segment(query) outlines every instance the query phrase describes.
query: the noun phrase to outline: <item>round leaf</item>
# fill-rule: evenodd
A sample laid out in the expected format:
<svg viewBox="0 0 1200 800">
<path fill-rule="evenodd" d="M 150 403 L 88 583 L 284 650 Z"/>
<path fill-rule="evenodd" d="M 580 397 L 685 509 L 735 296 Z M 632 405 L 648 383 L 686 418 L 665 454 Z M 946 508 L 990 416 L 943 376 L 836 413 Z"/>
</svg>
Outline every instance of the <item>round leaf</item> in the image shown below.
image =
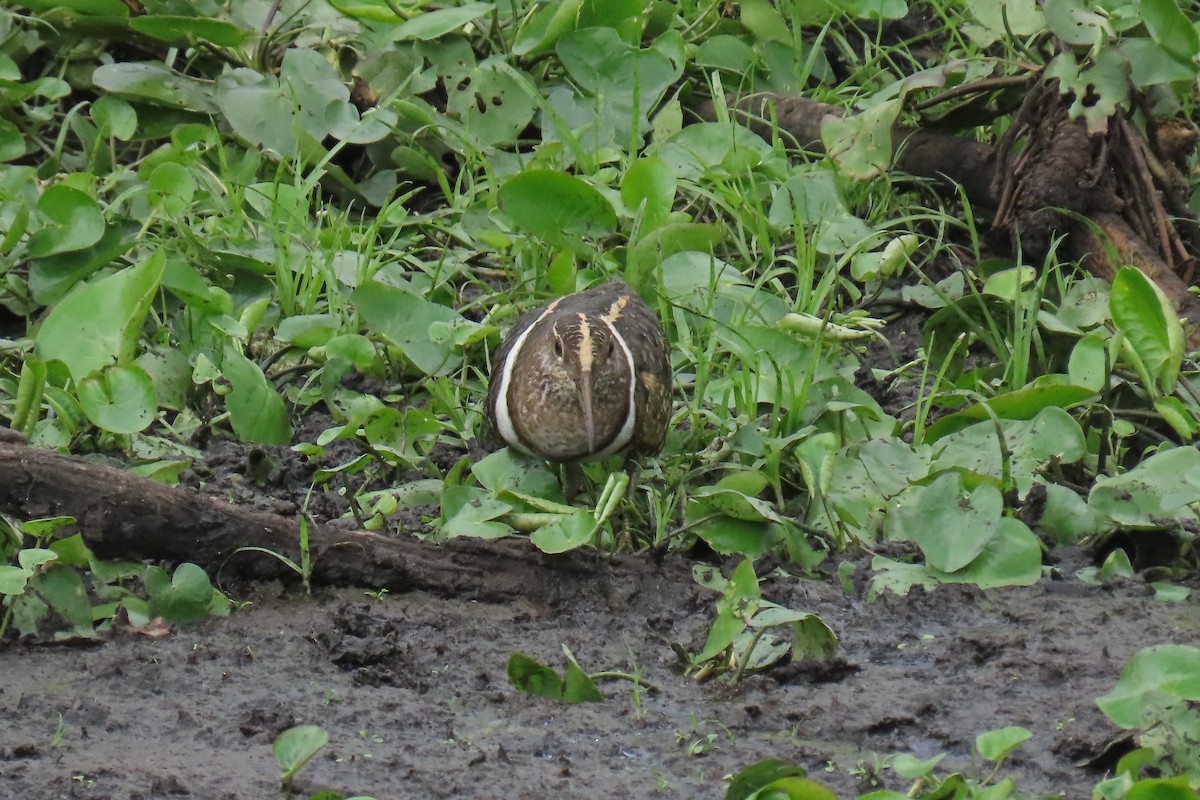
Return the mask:
<svg viewBox="0 0 1200 800">
<path fill-rule="evenodd" d="M 28 248 L 31 257 L 41 258 L 55 254 L 80 250 L 95 244 L 104 233 L 105 225 L 101 209 L 95 200 L 83 192 L 65 185 L 59 184 L 47 189 L 39 199 L 36 207 L 38 212 L 46 221 L 46 225 L 30 237 Z"/>
<path fill-rule="evenodd" d="M 1142 727 L 1146 722 L 1146 712 L 1161 704 L 1162 699 L 1176 698 L 1195 702 L 1200 700 L 1200 648 L 1178 644 L 1161 644 L 1144 649 L 1132 656 L 1122 671 L 1119 681 L 1111 691 L 1097 699 L 1097 704 L 1105 715 L 1121 728 L 1130 729 Z"/>
<path fill-rule="evenodd" d="M 281 778 L 287 781 L 318 752 L 329 743 L 328 733 L 316 726 L 306 725 L 291 728 L 280 734 L 275 740 L 272 748 L 274 756 L 280 768 Z"/>
<path fill-rule="evenodd" d="M 143 369 L 135 365 L 112 365 L 79 380 L 77 386 L 80 404 L 87 417 L 101 429 L 118 434 L 131 434 L 143 430 L 153 421 L 157 407 L 157 401 L 152 380 Z"/>
<path fill-rule="evenodd" d="M 522 229 L 554 245 L 569 245 L 576 236 L 600 236 L 610 234 L 615 230 L 617 221 L 613 207 L 599 191 L 580 178 L 560 172 L 548 170 L 527 170 L 508 180 L 500 189 L 499 200 L 502 211 Z"/>
</svg>

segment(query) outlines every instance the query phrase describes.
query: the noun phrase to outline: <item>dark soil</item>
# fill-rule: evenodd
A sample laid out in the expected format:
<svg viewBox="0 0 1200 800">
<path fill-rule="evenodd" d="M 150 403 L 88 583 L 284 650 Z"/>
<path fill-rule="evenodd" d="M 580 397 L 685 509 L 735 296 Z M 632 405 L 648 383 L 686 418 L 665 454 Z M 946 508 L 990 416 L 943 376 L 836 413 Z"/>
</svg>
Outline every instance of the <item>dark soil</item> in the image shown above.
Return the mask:
<svg viewBox="0 0 1200 800">
<path fill-rule="evenodd" d="M 923 758 L 946 752 L 945 770 L 968 769 L 975 734 L 1001 726 L 1023 725 L 1035 734 L 1002 768 L 1030 796 L 1087 797 L 1103 770 L 1081 767 L 1121 734 L 1098 712 L 1093 699 L 1111 689 L 1129 655 L 1151 644 L 1195 639 L 1196 604 L 1160 603 L 1139 579 L 1091 587 L 1073 576 L 1088 560 L 1077 549 L 1058 552 L 1060 576 L 1026 589 L 988 591 L 951 587 L 865 603 L 861 587 L 849 598 L 832 581 L 774 577 L 762 583 L 767 598 L 821 615 L 841 636 L 840 654 L 830 663 L 793 663 L 741 681 L 700 683 L 681 674 L 672 643 L 696 652 L 703 644 L 716 596 L 691 582 L 689 563 L 673 557 L 637 584 L 622 580 L 591 601 L 546 606 L 527 602 L 490 604 L 418 593 L 372 598 L 365 587 L 309 596 L 268 584 L 248 588 L 239 612 L 154 639 L 126 630 L 95 646 L 9 643 L 0 648 L 0 798 L 269 798 L 282 796 L 270 747 L 275 735 L 294 724 L 318 724 L 330 734 L 330 745 L 299 773 L 298 790 L 307 794 L 324 787 L 380 798 L 723 797 L 723 777 L 763 758 L 799 763 L 845 798 L 881 785 L 904 791 L 909 787 L 885 766 L 887 753 L 910 752 Z M 587 670 L 638 671 L 662 693 L 636 695 L 627 681 L 602 682 L 607 703 L 572 706 L 516 693 L 505 676 L 508 657 L 517 650 L 558 667 L 564 643 Z"/>
<path fill-rule="evenodd" d="M 224 588 L 245 605 L 230 617 L 174 630 L 159 639 L 123 628 L 99 644 L 0 643 L 0 799 L 193 797 L 214 800 L 284 797 L 270 745 L 279 732 L 298 724 L 319 725 L 331 742 L 297 777 L 297 797 L 325 788 L 387 800 L 414 798 L 722 798 L 729 774 L 765 758 L 800 764 L 845 799 L 876 788 L 909 789 L 887 765 L 890 753 L 948 754 L 938 771 L 972 770 L 971 749 L 977 733 L 1018 724 L 1034 734 L 1002 767 L 1026 797 L 1088 797 L 1122 751 L 1108 746 L 1123 736 L 1096 708 L 1095 698 L 1111 689 L 1130 655 L 1154 643 L 1196 641 L 1197 602 L 1161 603 L 1140 578 L 1090 586 L 1075 577 L 1091 556 L 1075 548 L 1052 552 L 1053 573 L 1031 588 L 987 591 L 951 586 L 866 602 L 866 562 L 857 562 L 855 589 L 847 596 L 835 578 L 772 577 L 762 580 L 765 598 L 821 616 L 841 637 L 839 654 L 830 661 L 783 664 L 734 684 L 717 679 L 704 684 L 684 675 L 675 648 L 699 652 L 714 617 L 716 594 L 695 584 L 688 559 L 675 555 L 637 569 L 598 556 L 581 562 L 595 578 L 533 559 L 525 573 L 539 584 L 513 586 L 512 553 L 493 571 L 473 570 L 479 585 L 373 596 L 377 586 L 320 591 L 313 597 L 272 582 Z M 335 490 L 306 495 L 313 468 L 292 451 L 213 442 L 183 482 L 239 504 L 295 516 L 302 505 L 322 519 L 344 513 L 345 501 Z M 588 671 L 636 672 L 662 692 L 637 691 L 625 680 L 602 681 L 607 703 L 572 706 L 517 693 L 506 678 L 507 659 L 518 650 L 559 668 L 565 644 Z M 919 321 L 911 321 L 892 348 L 874 348 L 869 365 L 892 370 L 918 337 Z M 892 413 L 903 414 L 912 399 L 863 380 Z M 325 467 L 357 455 L 350 450 L 327 454 Z"/>
</svg>

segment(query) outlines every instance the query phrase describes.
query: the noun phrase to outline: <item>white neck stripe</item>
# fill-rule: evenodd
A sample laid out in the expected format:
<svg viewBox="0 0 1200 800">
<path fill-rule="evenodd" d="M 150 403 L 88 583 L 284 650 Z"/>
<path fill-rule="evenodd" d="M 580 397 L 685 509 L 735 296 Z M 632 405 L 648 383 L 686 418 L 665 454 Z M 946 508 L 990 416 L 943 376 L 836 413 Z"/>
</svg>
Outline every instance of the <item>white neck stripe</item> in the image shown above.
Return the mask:
<svg viewBox="0 0 1200 800">
<path fill-rule="evenodd" d="M 551 314 L 561 301 L 561 298 L 550 303 L 543 313 L 519 335 L 508 354 L 502 368 L 500 383 L 497 393 L 497 399 L 495 411 L 497 429 L 502 439 L 509 445 L 529 455 L 535 455 L 521 441 L 513 423 L 509 408 L 508 396 L 514 364 L 529 334 Z"/>
<path fill-rule="evenodd" d="M 637 419 L 636 392 L 638 376 L 633 355 L 626 342 L 610 320 L 606 317 L 600 317 L 601 321 L 606 325 L 626 358 L 629 369 L 629 379 L 628 412 L 624 423 L 611 443 L 602 450 L 594 454 L 595 459 L 605 457 L 624 448 L 632 438 Z"/>
</svg>

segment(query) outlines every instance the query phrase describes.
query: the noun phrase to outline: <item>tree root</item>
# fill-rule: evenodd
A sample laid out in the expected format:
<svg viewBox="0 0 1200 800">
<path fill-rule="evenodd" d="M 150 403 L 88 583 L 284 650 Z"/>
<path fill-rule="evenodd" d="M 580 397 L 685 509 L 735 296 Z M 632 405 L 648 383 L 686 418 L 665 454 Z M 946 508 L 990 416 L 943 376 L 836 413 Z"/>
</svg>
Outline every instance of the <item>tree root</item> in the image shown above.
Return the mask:
<svg viewBox="0 0 1200 800">
<path fill-rule="evenodd" d="M 1190 130 L 1177 136 L 1170 125 L 1154 129 L 1155 147 L 1122 117 L 1103 135 L 1089 137 L 1082 122 L 1069 122 L 1061 96 L 1053 84 L 1035 84 L 1004 141 L 991 145 L 955 136 L 899 126 L 891 130 L 896 170 L 960 186 L 970 203 L 995 210 L 994 225 L 1019 236 L 1024 252 L 1044 252 L 1057 234 L 1067 233 L 1066 254 L 1100 277 L 1110 279 L 1122 265 L 1136 266 L 1155 282 L 1173 304 L 1183 323 L 1189 349 L 1200 349 L 1200 299 L 1187 291 L 1196 267 L 1195 246 L 1200 234 L 1179 190 L 1178 156 L 1197 141 Z M 727 97 L 730 114 L 767 140 L 783 134 L 798 148 L 821 152 L 821 120 L 841 113 L 841 109 L 796 96 L 758 94 Z M 696 109 L 701 119 L 716 119 L 715 105 L 709 100 Z M 1014 154 L 1012 143 L 1021 136 L 1030 143 Z M 1182 230 L 1175 220 L 1191 223 Z"/>
</svg>

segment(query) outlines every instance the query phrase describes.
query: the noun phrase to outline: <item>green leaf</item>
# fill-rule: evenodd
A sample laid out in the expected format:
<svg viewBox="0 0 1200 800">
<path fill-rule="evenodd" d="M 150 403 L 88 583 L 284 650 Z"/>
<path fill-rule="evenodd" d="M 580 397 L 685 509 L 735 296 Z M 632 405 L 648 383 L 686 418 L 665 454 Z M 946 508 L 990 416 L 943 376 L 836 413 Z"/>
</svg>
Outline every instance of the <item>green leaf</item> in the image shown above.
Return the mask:
<svg viewBox="0 0 1200 800">
<path fill-rule="evenodd" d="M 476 487 L 448 485 L 442 491 L 442 513 L 445 520 L 438 531 L 441 538 L 450 538 L 462 536 L 489 540 L 504 537 L 513 531 L 512 526 L 496 520 L 513 511 L 513 506 L 492 496 Z"/>
<path fill-rule="evenodd" d="M 328 734 L 318 726 L 305 725 L 291 728 L 281 733 L 273 742 L 272 751 L 280 770 L 281 779 L 285 782 L 289 782 L 296 772 L 301 768 L 318 752 L 328 744 L 329 738 Z"/>
<path fill-rule="evenodd" d="M 1046 27 L 1045 18 L 1036 0 L 1004 0 L 1000 2 L 993 0 L 965 0 L 969 15 L 979 24 L 969 24 L 964 26 L 964 31 L 981 46 L 985 47 L 1009 36 L 1027 37 L 1043 31 Z"/>
<path fill-rule="evenodd" d="M 91 77 L 97 87 L 117 95 L 182 110 L 211 114 L 218 112 L 210 82 L 178 75 L 161 63 L 114 62 L 97 67 Z"/>
<path fill-rule="evenodd" d="M 932 576 L 945 583 L 971 583 L 985 589 L 1007 586 L 1028 586 L 1038 582 L 1042 572 L 1042 550 L 1038 539 L 1022 521 L 1006 517 L 1001 519 L 994 534 L 982 552 L 966 566 L 956 572 L 948 573 L 935 569 L 929 570 Z"/>
<path fill-rule="evenodd" d="M 150 376 L 139 366 L 112 364 L 77 381 L 77 389 L 80 405 L 87 417 L 100 429 L 119 434 L 131 434 L 144 430 L 154 420 L 157 409 L 155 390 Z"/>
<path fill-rule="evenodd" d="M 597 702 L 605 702 L 606 699 L 596 686 L 592 678 L 583 671 L 566 645 L 562 646 L 566 663 L 566 667 L 563 685 L 563 700 L 572 703 Z"/>
<path fill-rule="evenodd" d="M 1067 44 L 1085 46 L 1098 45 L 1113 33 L 1105 16 L 1093 10 L 1093 5 L 1085 0 L 1045 0 L 1043 7 L 1046 20 L 1052 32 Z"/>
<path fill-rule="evenodd" d="M 47 305 L 54 305 L 80 281 L 86 279 L 98 270 L 111 264 L 135 245 L 136 226 L 126 221 L 119 224 L 108 225 L 100 240 L 93 245 L 80 251 L 64 253 L 32 261 L 29 271 L 29 287 L 35 301 Z"/>
<path fill-rule="evenodd" d="M 1078 340 L 1071 352 L 1068 370 L 1070 384 L 1099 393 L 1107 383 L 1108 377 L 1107 336 L 1094 332 Z M 1050 387 L 1038 387 L 1044 389 Z"/>
<path fill-rule="evenodd" d="M 31 572 L 58 559 L 58 554 L 49 549 L 43 548 L 27 548 L 18 552 L 17 559 L 21 568 Z"/>
<path fill-rule="evenodd" d="M 342 13 L 353 18 L 381 22 L 397 23 L 400 19 L 395 10 L 396 6 L 394 0 L 330 0 L 330 5 Z"/>
<path fill-rule="evenodd" d="M 562 0 L 562 2 L 544 5 L 525 19 L 512 46 L 513 55 L 535 57 L 551 51 L 561 36 L 567 32 L 575 29 L 579 13 L 583 0 Z"/>
<path fill-rule="evenodd" d="M 1195 79 L 1198 67 L 1194 60 L 1181 60 L 1174 57 L 1160 43 L 1149 38 L 1135 38 L 1121 39 L 1116 48 L 1130 66 L 1130 79 L 1134 86 L 1140 89 Z"/>
<path fill-rule="evenodd" d="M 739 771 L 731 782 L 725 796 L 725 800 L 747 800 L 761 789 L 782 778 L 791 777 L 803 778 L 808 774 L 804 768 L 775 759 L 768 759 L 756 763 Z"/>
<path fill-rule="evenodd" d="M 1148 30 L 1156 43 L 1175 57 L 1186 63 L 1193 61 L 1200 52 L 1200 34 L 1191 20 L 1184 14 L 1177 0 L 1140 0 L 1137 4 L 1139 8 L 1138 16 L 1144 21 Z"/>
<path fill-rule="evenodd" d="M 943 761 L 947 754 L 941 753 L 927 760 L 923 761 L 909 754 L 899 752 L 892 760 L 891 767 L 896 774 L 909 780 L 915 780 L 932 774 L 933 770 Z"/>
<path fill-rule="evenodd" d="M 1128 555 L 1123 548 L 1116 548 L 1105 559 L 1100 570 L 1100 579 L 1108 579 L 1114 577 L 1121 577 L 1132 578 L 1134 574 L 1133 568 Z"/>
<path fill-rule="evenodd" d="M 164 250 L 158 250 L 155 254 L 138 264 L 96 281 L 77 290 L 58 303 L 50 312 L 37 335 L 36 350 L 44 360 L 61 360 L 75 378 L 79 379 L 112 363 L 125 364 L 131 362 L 146 313 L 157 292 L 166 262 Z"/>
<path fill-rule="evenodd" d="M 634 161 L 624 175 L 621 185 L 621 200 L 629 214 L 640 215 L 640 237 L 664 225 L 671 212 L 676 194 L 676 183 L 675 176 L 667 165 L 659 159 L 652 157 L 643 157 Z"/>
<path fill-rule="evenodd" d="M 332 314 L 299 314 L 282 319 L 276 329 L 275 335 L 279 340 L 307 348 L 323 345 L 329 341 L 339 328 L 340 320 Z"/>
<path fill-rule="evenodd" d="M 579 238 L 610 235 L 616 228 L 616 213 L 607 199 L 583 179 L 560 172 L 548 170 L 525 170 L 501 185 L 499 193 L 500 209 L 520 228 L 552 244 L 586 252 Z"/>
<path fill-rule="evenodd" d="M 579 509 L 569 516 L 540 528 L 532 533 L 530 537 L 533 544 L 544 552 L 554 554 L 565 552 L 590 543 L 594 538 L 597 528 L 597 522 L 591 510 Z"/>
<path fill-rule="evenodd" d="M 1110 297 L 1110 309 L 1114 323 L 1126 338 L 1126 343 L 1134 352 L 1144 367 L 1151 385 L 1164 395 L 1174 392 L 1183 358 L 1184 340 L 1182 326 L 1170 302 L 1156 285 L 1136 268 L 1126 267 L 1119 270 L 1113 280 Z"/>
<path fill-rule="evenodd" d="M 695 527 L 691 529 L 716 552 L 727 555 L 739 554 L 752 558 L 762 555 L 781 539 L 780 527 L 763 523 L 739 520 L 721 515 L 711 519 L 703 520 L 713 514 L 698 503 L 689 507 L 687 522 Z"/>
<path fill-rule="evenodd" d="M 416 444 L 419 440 L 427 440 L 445 427 L 435 416 L 425 409 L 409 408 L 402 412 L 393 408 L 382 408 L 370 413 L 362 422 L 362 434 L 375 452 L 389 458 L 392 463 L 409 464 L 416 462 L 420 457 Z"/>
<path fill-rule="evenodd" d="M 989 274 L 982 289 L 983 293 L 998 297 L 1011 303 L 1017 303 L 1025 289 L 1036 280 L 1037 273 L 1031 266 L 1018 266 Z"/>
<path fill-rule="evenodd" d="M 181 215 L 188 210 L 196 189 L 195 181 L 190 171 L 181 164 L 174 162 L 165 162 L 156 166 L 151 172 L 147 181 L 147 199 L 151 206 L 163 208 L 168 214 L 176 216 Z"/>
<path fill-rule="evenodd" d="M 285 445 L 291 443 L 292 431 L 285 403 L 275 388 L 267 379 L 258 365 L 248 359 L 230 343 L 224 347 L 220 373 L 229 381 L 231 390 L 225 398 L 226 407 L 230 414 L 230 422 L 239 438 L 244 441 L 264 444 Z"/>
<path fill-rule="evenodd" d="M 320 52 L 305 48 L 289 48 L 285 54 L 280 71 L 280 88 L 286 90 L 298 106 L 298 122 L 317 142 L 330 135 L 345 139 L 360 120 L 357 110 L 349 102 L 350 92 L 332 64 Z"/>
<path fill-rule="evenodd" d="M 481 485 L 494 493 L 507 490 L 548 498 L 562 498 L 557 477 L 547 466 L 544 460 L 523 454 L 510 448 L 503 448 L 472 464 L 471 471 Z"/>
<path fill-rule="evenodd" d="M 757 577 L 753 568 L 753 561 L 746 557 L 738 564 L 724 590 L 722 599 L 718 603 L 718 615 L 710 631 L 703 649 L 696 657 L 696 661 L 706 661 L 724 652 L 744 629 L 759 606 L 761 596 Z"/>
<path fill-rule="evenodd" d="M 1056 484 L 1046 484 L 1046 503 L 1041 517 L 1035 526 L 1057 544 L 1075 543 L 1087 535 L 1099 532 L 1106 526 L 1099 514 L 1081 497 L 1072 489 Z"/>
<path fill-rule="evenodd" d="M 656 292 L 659 268 L 663 261 L 674 254 L 689 251 L 711 254 L 722 240 L 726 232 L 717 225 L 694 223 L 668 223 L 640 237 L 628 251 L 625 278 L 634 289 L 650 300 Z"/>
<path fill-rule="evenodd" d="M 682 37 L 675 31 L 664 32 L 649 48 L 640 48 L 625 41 L 617 30 L 610 26 L 584 27 L 568 32 L 558 40 L 555 50 L 573 82 L 592 97 L 586 99 L 560 94 L 550 97 L 561 115 L 569 117 L 580 139 L 598 149 L 610 144 L 627 148 L 649 129 L 648 113 L 657 106 L 664 93 L 681 76 L 684 58 Z"/>
<path fill-rule="evenodd" d="M 507 674 L 516 691 L 557 700 L 563 699 L 564 687 L 563 679 L 553 669 L 538 662 L 522 653 L 517 652 L 511 655 L 507 667 Z"/>
<path fill-rule="evenodd" d="M 220 47 L 237 48 L 250 38 L 250 33 L 225 20 L 194 16 L 153 15 L 133 17 L 129 22 L 130 28 L 153 38 L 174 44 L 182 45 L 193 44 L 198 41 L 209 42 Z"/>
<path fill-rule="evenodd" d="M 50 548 L 59 556 L 59 563 L 81 568 L 89 567 L 96 558 L 83 540 L 83 534 L 76 534 L 50 543 Z M 73 523 L 75 517 L 52 517 L 52 519 L 69 519 Z"/>
<path fill-rule="evenodd" d="M 495 57 L 478 64 L 462 81 L 457 82 L 450 88 L 446 110 L 465 126 L 467 135 L 475 148 L 484 149 L 505 145 L 514 145 L 521 134 L 529 125 L 537 109 L 537 104 L 520 77 L 515 74 L 503 59 Z"/>
<path fill-rule="evenodd" d="M 1158 398 L 1154 401 L 1154 409 L 1173 429 L 1181 439 L 1186 441 L 1195 437 L 1200 426 L 1194 407 L 1187 407 L 1177 396 L 1166 396 Z"/>
<path fill-rule="evenodd" d="M 1072 408 L 1095 396 L 1097 390 L 1088 386 L 1061 384 L 1031 385 L 999 395 L 942 417 L 926 429 L 925 442 L 934 443 L 951 434 L 964 429 L 977 422 L 990 419 L 989 410 L 1002 420 L 1031 420 L 1049 408 L 1064 409 Z"/>
<path fill-rule="evenodd" d="M 749 625 L 756 629 L 784 625 L 791 626 L 793 634 L 792 653 L 796 660 L 809 658 L 820 659 L 828 659 L 837 653 L 839 638 L 825 621 L 815 614 L 796 610 L 764 602 L 751 619 Z"/>
<path fill-rule="evenodd" d="M 705 39 L 696 50 L 695 61 L 696 66 L 720 69 L 740 75 L 748 74 L 760 61 L 752 47 L 737 37 L 725 33 Z M 741 8 L 743 24 L 746 18 L 747 4 L 743 3 Z"/>
<path fill-rule="evenodd" d="M 494 3 L 468 2 L 459 6 L 439 9 L 434 11 L 421 13 L 399 26 L 391 36 L 396 41 L 411 39 L 426 41 L 439 38 L 451 32 L 456 31 L 476 19 L 494 11 L 495 7 Z"/>
<path fill-rule="evenodd" d="M 579 666 L 568 647 L 562 645 L 566 664 L 566 675 L 563 679 L 552 669 L 519 652 L 511 654 L 506 671 L 516 691 L 575 704 L 587 702 L 604 702 L 605 698 L 599 691 L 594 682 Z"/>
<path fill-rule="evenodd" d="M 959 472 L 946 472 L 926 486 L 914 486 L 902 495 L 886 521 L 888 539 L 913 541 L 920 547 L 930 567 L 949 573 L 962 569 L 980 555 L 999 528 L 1003 513 L 1003 499 L 999 490 L 989 484 L 981 484 L 972 492 L 965 491 Z"/>
<path fill-rule="evenodd" d="M 47 603 L 63 620 L 69 628 L 71 635 L 89 637 L 94 634 L 92 609 L 82 577 L 76 569 L 65 565 L 57 565 L 34 576 L 30 584 Z"/>
<path fill-rule="evenodd" d="M 102 212 L 95 199 L 81 191 L 62 184 L 57 184 L 46 189 L 38 200 L 36 210 L 45 221 L 45 225 L 31 236 L 28 243 L 28 253 L 35 258 L 43 258 L 53 255 L 81 250 L 97 243 L 105 232 L 105 224 Z"/>
<path fill-rule="evenodd" d="M 1147 714 L 1157 713 L 1165 702 L 1177 700 L 1200 701 L 1200 648 L 1178 644 L 1162 644 L 1146 648 L 1133 655 L 1124 668 L 1116 686 L 1096 701 L 1101 710 L 1113 722 L 1123 729 L 1137 729 L 1147 724 Z"/>
<path fill-rule="evenodd" d="M 742 175 L 773 156 L 770 145 L 747 128 L 731 123 L 710 122 L 687 125 L 678 133 L 653 147 L 650 151 L 668 165 L 680 180 L 696 180 L 707 175 Z"/>
<path fill-rule="evenodd" d="M 0 564 L 0 595 L 22 595 L 25 591 L 29 579 L 32 575 L 31 571 L 21 567 Z"/>
<path fill-rule="evenodd" d="M 1181 447 L 1159 451 L 1128 472 L 1114 477 L 1099 477 L 1090 492 L 1088 502 L 1090 508 L 1121 526 L 1137 528 L 1157 528 L 1176 521 L 1195 520 L 1196 515 L 1189 505 L 1200 501 L 1200 451 L 1193 447 Z"/>
<path fill-rule="evenodd" d="M 369 282 L 359 287 L 350 297 L 367 328 L 397 347 L 425 375 L 447 375 L 461 365 L 462 357 L 450 339 L 433 340 L 429 332 L 435 322 L 457 327 L 471 324 L 453 309 L 434 303 L 405 290 L 375 282 Z"/>
<path fill-rule="evenodd" d="M 91 110 L 91 115 L 101 136 L 110 136 L 121 141 L 129 141 L 136 132 L 137 122 L 137 112 L 130 103 L 116 96 L 107 95 L 97 99 L 93 104 Z"/>
<path fill-rule="evenodd" d="M 769 222 L 786 230 L 806 231 L 805 235 L 814 237 L 817 251 L 827 254 L 840 254 L 855 247 L 873 235 L 873 229 L 851 212 L 838 187 L 835 175 L 828 170 L 815 167 L 804 167 L 775 190 L 768 213 Z"/>
<path fill-rule="evenodd" d="M 1171 778 L 1148 778 L 1137 781 L 1125 796 L 1123 800 L 1195 800 L 1197 794 L 1195 789 L 1191 786 L 1188 776 L 1183 775 Z"/>
<path fill-rule="evenodd" d="M 185 562 L 177 567 L 173 576 L 169 579 L 162 567 L 152 566 L 145 571 L 144 580 L 149 599 L 151 616 L 161 616 L 169 622 L 177 624 L 200 622 L 213 616 L 210 608 L 216 592 L 204 570 L 195 564 Z"/>
<path fill-rule="evenodd" d="M 975 741 L 976 750 L 982 758 L 994 762 L 1000 762 L 1018 746 L 1032 737 L 1032 732 L 1023 727 L 1013 726 L 994 730 L 979 734 Z"/>
<path fill-rule="evenodd" d="M 274 75 L 264 75 L 247 68 L 236 68 L 218 77 L 215 98 L 217 105 L 236 134 L 246 141 L 282 156 L 294 155 L 298 148 L 296 125 L 296 101 Z"/>
<path fill-rule="evenodd" d="M 16 125 L 6 119 L 0 119 L 0 163 L 14 161 L 24 156 L 27 149 L 25 139 Z"/>
<path fill-rule="evenodd" d="M 870 180 L 889 168 L 892 157 L 892 126 L 901 108 L 902 99 L 897 98 L 879 104 L 859 114 L 847 117 L 827 116 L 821 121 L 821 136 L 829 155 L 848 176 L 861 180 Z"/>
<path fill-rule="evenodd" d="M 754 800 L 838 800 L 832 789 L 807 778 L 791 777 L 786 777 L 777 780 L 762 788 L 759 793 L 753 795 Z"/>
<path fill-rule="evenodd" d="M 1001 420 L 999 424 L 1008 456 L 1008 479 L 1020 497 L 1026 496 L 1042 468 L 1053 462 L 1064 464 L 1078 462 L 1086 453 L 1086 442 L 1080 423 L 1069 414 L 1056 406 L 1048 406 L 1030 420 Z M 932 472 L 947 469 L 963 469 L 1001 481 L 1006 479 L 1001 444 L 996 425 L 990 422 L 981 422 L 938 440 L 939 449 L 931 467 Z"/>
<path fill-rule="evenodd" d="M 784 521 L 769 503 L 735 490 L 716 487 L 704 487 L 694 491 L 691 496 L 710 510 L 739 520 L 757 522 L 773 521 L 780 522 Z"/>
<path fill-rule="evenodd" d="M 1161 582 L 1153 582 L 1149 585 L 1156 591 L 1154 597 L 1156 601 L 1181 603 L 1187 601 L 1193 591 L 1189 587 L 1159 581 Z"/>
</svg>

